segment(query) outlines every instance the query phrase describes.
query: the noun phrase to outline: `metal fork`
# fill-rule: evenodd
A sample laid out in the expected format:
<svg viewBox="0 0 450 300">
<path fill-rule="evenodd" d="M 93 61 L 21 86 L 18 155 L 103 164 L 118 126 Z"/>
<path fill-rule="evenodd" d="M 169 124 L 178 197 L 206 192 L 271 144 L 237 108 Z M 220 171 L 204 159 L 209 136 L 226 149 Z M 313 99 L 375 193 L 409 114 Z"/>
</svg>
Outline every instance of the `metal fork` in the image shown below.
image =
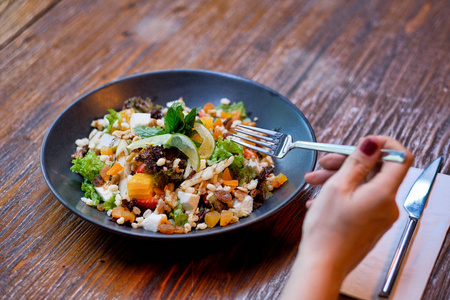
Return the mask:
<svg viewBox="0 0 450 300">
<path fill-rule="evenodd" d="M 236 130 L 239 134 L 233 134 L 231 140 L 243 146 L 270 156 L 278 158 L 283 158 L 292 148 L 299 148 L 350 155 L 355 150 L 354 146 L 339 145 L 320 143 L 301 141 L 294 142 L 291 135 L 270 130 L 249 126 L 239 124 Z M 402 163 L 406 157 L 404 152 L 382 149 L 382 159 L 385 161 L 390 161 Z M 243 140 L 259 145 L 260 147 L 244 142 Z"/>
</svg>

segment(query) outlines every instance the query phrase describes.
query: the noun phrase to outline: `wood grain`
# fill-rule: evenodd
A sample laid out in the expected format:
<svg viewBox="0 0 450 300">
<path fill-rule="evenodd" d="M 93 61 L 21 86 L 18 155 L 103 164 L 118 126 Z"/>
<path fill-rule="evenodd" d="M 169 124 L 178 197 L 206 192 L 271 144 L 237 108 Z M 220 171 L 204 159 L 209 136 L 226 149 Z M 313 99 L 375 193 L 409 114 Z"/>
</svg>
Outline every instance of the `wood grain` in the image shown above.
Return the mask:
<svg viewBox="0 0 450 300">
<path fill-rule="evenodd" d="M 438 154 L 446 157 L 442 172 L 450 175 L 450 101 L 449 92 L 450 56 L 449 23 L 450 7 L 446 1 L 319 1 L 305 0 L 261 1 L 130 1 L 55 0 L 51 1 L 7 1 L 0 4 L 0 149 L 0 294 L 2 298 L 109 298 L 272 299 L 279 296 L 294 259 L 301 234 L 301 224 L 305 213 L 304 202 L 318 191 L 310 187 L 286 208 L 263 224 L 219 239 L 183 244 L 146 242 L 113 235 L 83 221 L 67 210 L 50 192 L 41 174 L 39 160 L 42 140 L 52 121 L 77 98 L 91 90 L 113 80 L 137 73 L 170 68 L 200 68 L 228 72 L 258 81 L 286 95 L 309 119 L 320 142 L 354 144 L 365 134 L 381 134 L 393 136 L 407 146 L 416 156 L 414 167 L 424 168 Z M 422 299 L 450 299 L 449 264 L 450 238 L 448 234 Z"/>
</svg>

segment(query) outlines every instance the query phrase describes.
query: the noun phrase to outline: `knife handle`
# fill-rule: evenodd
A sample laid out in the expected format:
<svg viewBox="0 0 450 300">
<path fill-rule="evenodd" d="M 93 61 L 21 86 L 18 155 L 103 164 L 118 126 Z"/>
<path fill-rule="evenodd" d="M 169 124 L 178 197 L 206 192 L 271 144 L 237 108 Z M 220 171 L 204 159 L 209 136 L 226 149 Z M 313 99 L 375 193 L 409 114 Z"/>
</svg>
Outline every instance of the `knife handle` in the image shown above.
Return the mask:
<svg viewBox="0 0 450 300">
<path fill-rule="evenodd" d="M 410 217 L 407 223 L 401 238 L 395 254 L 386 277 L 385 282 L 379 296 L 384 298 L 388 298 L 391 292 L 400 269 L 405 256 L 406 256 L 407 250 L 414 233 L 418 220 L 414 218 Z"/>
</svg>

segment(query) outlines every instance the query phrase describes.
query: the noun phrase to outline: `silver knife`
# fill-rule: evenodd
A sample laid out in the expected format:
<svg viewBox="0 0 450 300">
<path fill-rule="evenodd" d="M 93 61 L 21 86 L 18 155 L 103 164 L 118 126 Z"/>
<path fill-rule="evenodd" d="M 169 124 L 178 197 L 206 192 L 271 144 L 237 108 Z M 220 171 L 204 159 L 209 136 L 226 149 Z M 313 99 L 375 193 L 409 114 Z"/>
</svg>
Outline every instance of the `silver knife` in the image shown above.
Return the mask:
<svg viewBox="0 0 450 300">
<path fill-rule="evenodd" d="M 443 157 L 443 155 L 433 161 L 421 174 L 414 183 L 409 192 L 404 203 L 404 207 L 409 214 L 409 218 L 392 261 L 383 286 L 379 296 L 384 298 L 388 298 L 391 292 L 400 269 L 401 265 L 406 254 L 411 240 L 418 222 L 422 214 L 437 174 L 439 172 Z"/>
</svg>

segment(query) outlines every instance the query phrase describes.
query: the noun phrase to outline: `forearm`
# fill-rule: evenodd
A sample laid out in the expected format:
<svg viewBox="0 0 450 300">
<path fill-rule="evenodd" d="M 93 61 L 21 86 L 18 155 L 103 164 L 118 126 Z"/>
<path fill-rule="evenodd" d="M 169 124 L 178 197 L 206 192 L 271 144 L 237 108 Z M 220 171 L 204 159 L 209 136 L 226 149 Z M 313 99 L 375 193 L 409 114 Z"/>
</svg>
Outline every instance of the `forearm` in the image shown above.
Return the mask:
<svg viewBox="0 0 450 300">
<path fill-rule="evenodd" d="M 323 300 L 330 299 L 335 300 L 339 293 L 340 287 L 345 277 L 345 273 L 341 271 L 339 266 L 334 262 L 332 258 L 326 257 L 321 257 L 316 253 L 310 253 L 305 249 L 301 248 L 298 256 L 292 268 L 290 277 L 284 289 L 282 296 L 282 300 L 295 299 L 306 299 L 311 300 L 318 299 Z"/>
</svg>

